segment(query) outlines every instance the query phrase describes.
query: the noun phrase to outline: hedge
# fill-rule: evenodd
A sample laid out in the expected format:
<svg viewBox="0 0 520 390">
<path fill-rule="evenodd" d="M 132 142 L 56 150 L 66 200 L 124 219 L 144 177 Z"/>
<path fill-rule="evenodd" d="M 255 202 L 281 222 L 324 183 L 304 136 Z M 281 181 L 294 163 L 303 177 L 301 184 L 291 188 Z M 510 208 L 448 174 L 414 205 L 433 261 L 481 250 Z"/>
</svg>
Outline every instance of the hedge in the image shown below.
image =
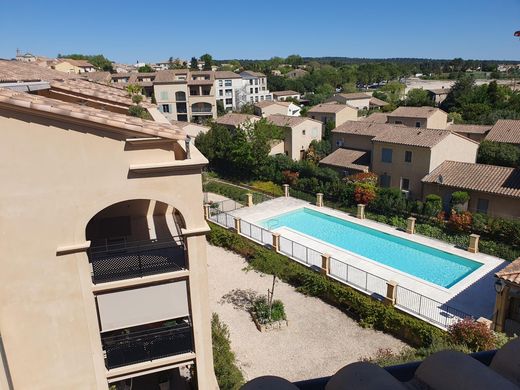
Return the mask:
<svg viewBox="0 0 520 390">
<path fill-rule="evenodd" d="M 210 222 L 211 231 L 207 238 L 212 245 L 223 247 L 244 256 L 247 260 L 250 267 L 263 273 L 274 275 L 297 288 L 302 293 L 320 298 L 324 301 L 337 307 L 357 319 L 361 326 L 374 328 L 393 335 L 417 347 L 428 347 L 435 340 L 445 337 L 445 332 L 431 325 L 372 298 L 352 288 L 318 273 L 282 255 L 265 248 L 231 231 Z"/>
<path fill-rule="evenodd" d="M 257 192 L 251 191 L 247 189 L 228 184 L 215 181 L 210 181 L 202 185 L 205 192 L 210 192 L 218 194 L 234 200 L 240 203 L 245 204 L 247 200 L 246 193 L 253 193 L 253 203 L 258 203 L 265 199 L 265 194 Z"/>
</svg>

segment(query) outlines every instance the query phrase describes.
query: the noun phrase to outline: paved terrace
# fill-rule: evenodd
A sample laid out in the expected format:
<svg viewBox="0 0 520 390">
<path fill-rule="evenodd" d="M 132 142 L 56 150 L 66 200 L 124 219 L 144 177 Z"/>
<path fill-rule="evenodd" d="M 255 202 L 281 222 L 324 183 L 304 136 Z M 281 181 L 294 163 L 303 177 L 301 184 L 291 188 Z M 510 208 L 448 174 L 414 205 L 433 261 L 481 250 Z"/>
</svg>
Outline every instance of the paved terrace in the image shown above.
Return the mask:
<svg viewBox="0 0 520 390">
<path fill-rule="evenodd" d="M 273 230 L 282 236 L 322 253 L 326 253 L 343 262 L 363 270 L 386 280 L 394 280 L 401 286 L 476 317 L 482 317 L 491 318 L 493 312 L 495 299 L 494 282 L 494 274 L 506 265 L 506 261 L 481 253 L 474 254 L 444 242 L 422 236 L 417 234 L 411 235 L 390 226 L 366 219 L 360 220 L 346 213 L 325 207 L 317 207 L 300 199 L 280 197 L 249 208 L 245 207 L 229 213 L 243 220 L 258 225 L 260 221 L 304 207 L 311 209 L 345 220 L 429 246 L 482 263 L 482 266 L 450 288 L 445 288 L 358 255 L 354 259 L 348 252 L 343 249 L 290 229 L 282 227 Z"/>
</svg>

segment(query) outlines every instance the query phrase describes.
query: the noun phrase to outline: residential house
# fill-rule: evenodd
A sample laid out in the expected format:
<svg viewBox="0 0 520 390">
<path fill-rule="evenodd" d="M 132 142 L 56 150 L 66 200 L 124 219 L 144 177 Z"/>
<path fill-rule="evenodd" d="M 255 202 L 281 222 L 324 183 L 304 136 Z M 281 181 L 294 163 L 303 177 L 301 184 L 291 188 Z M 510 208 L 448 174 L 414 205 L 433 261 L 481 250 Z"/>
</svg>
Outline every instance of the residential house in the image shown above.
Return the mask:
<svg viewBox="0 0 520 390">
<path fill-rule="evenodd" d="M 356 121 L 358 117 L 358 112 L 357 108 L 348 105 L 338 104 L 319 104 L 308 109 L 307 116 L 313 119 L 320 120 L 324 125 L 330 122 L 334 122 L 337 127 L 349 120 Z"/>
<path fill-rule="evenodd" d="M 439 89 L 428 89 L 427 92 L 429 96 L 434 102 L 435 105 L 438 106 L 445 100 L 451 89 L 452 88 L 443 88 Z"/>
<path fill-rule="evenodd" d="M 478 147 L 477 142 L 447 130 L 425 129 L 419 129 L 402 126 L 394 126 L 389 130 L 385 131 L 373 138 L 372 159 L 371 170 L 379 176 L 379 184 L 383 187 L 395 187 L 401 189 L 409 198 L 418 199 L 423 197 L 421 180 L 446 160 L 453 160 L 470 163 L 475 163 Z"/>
<path fill-rule="evenodd" d="M 447 129 L 447 113 L 438 108 L 426 106 L 420 107 L 414 107 L 402 106 L 387 114 L 388 123 L 393 124 L 398 124 L 410 127 L 434 129 Z"/>
<path fill-rule="evenodd" d="M 286 90 L 284 91 L 276 91 L 272 93 L 274 100 L 279 101 L 284 101 L 290 98 L 297 100 L 301 99 L 300 98 L 300 94 L 298 92 L 290 90 Z"/>
<path fill-rule="evenodd" d="M 388 119 L 386 113 L 379 112 L 375 112 L 370 115 L 359 119 L 360 121 L 378 123 L 387 123 Z"/>
<path fill-rule="evenodd" d="M 294 79 L 306 76 L 308 73 L 309 72 L 302 69 L 295 69 L 286 73 L 285 76 L 286 77 L 290 79 Z"/>
<path fill-rule="evenodd" d="M 449 130 L 457 133 L 466 137 L 474 140 L 480 142 L 484 139 L 491 129 L 493 127 L 490 125 L 482 125 L 460 124 L 449 124 L 447 128 Z"/>
<path fill-rule="evenodd" d="M 235 130 L 245 125 L 254 123 L 261 119 L 261 117 L 255 115 L 236 113 L 231 112 L 219 117 L 214 121 L 218 124 L 226 127 L 231 130 Z"/>
<path fill-rule="evenodd" d="M 372 150 L 372 139 L 377 136 L 384 133 L 384 132 L 393 130 L 395 126 L 383 123 L 359 121 L 348 121 L 332 130 L 332 147 L 333 151 L 339 148 L 344 148 L 357 150 L 370 151 Z"/>
<path fill-rule="evenodd" d="M 326 102 L 337 102 L 341 104 L 347 104 L 358 109 L 364 109 L 369 110 L 370 106 L 371 95 L 364 93 L 339 93 L 335 94 L 326 100 Z"/>
<path fill-rule="evenodd" d="M 365 172 L 369 172 L 370 164 L 371 152 L 369 151 L 358 150 L 342 148 L 338 148 L 337 150 L 320 160 L 318 165 L 331 168 L 337 171 L 343 176 L 347 176 L 358 173 Z"/>
<path fill-rule="evenodd" d="M 486 134 L 485 140 L 490 141 L 509 144 L 514 145 L 520 147 L 520 120 L 511 120 L 499 119 L 491 129 L 487 135 Z"/>
<path fill-rule="evenodd" d="M 215 87 L 215 73 L 211 71 L 191 71 L 187 80 L 189 96 L 189 112 L 192 122 L 202 122 L 217 116 L 216 108 Z"/>
<path fill-rule="evenodd" d="M 494 216 L 513 217 L 520 217 L 520 169 L 507 167 L 447 160 L 440 165 L 422 179 L 424 195 L 431 194 L 436 194 L 442 197 L 445 208 L 449 207 L 452 193 L 456 191 L 465 191 L 471 196 L 467 207 L 469 211 L 482 213 Z"/>
<path fill-rule="evenodd" d="M 272 94 L 269 91 L 267 87 L 267 78 L 265 74 L 258 72 L 248 71 L 244 71 L 239 74 L 243 80 L 245 91 L 246 92 L 245 101 L 249 103 L 255 103 L 267 100 L 268 101 L 273 100 Z"/>
<path fill-rule="evenodd" d="M 390 104 L 380 99 L 373 97 L 371 97 L 369 101 L 369 108 L 372 109 L 380 109 Z"/>
<path fill-rule="evenodd" d="M 254 111 L 256 115 L 263 117 L 267 117 L 271 115 L 276 114 L 292 116 L 300 116 L 301 108 L 293 103 L 292 102 L 278 101 L 262 101 L 254 104 Z"/>
<path fill-rule="evenodd" d="M 244 81 L 239 74 L 229 71 L 215 71 L 215 83 L 216 99 L 221 102 L 225 110 L 228 111 L 238 109 L 247 102 L 247 94 Z"/>
<path fill-rule="evenodd" d="M 95 67 L 86 60 L 76 60 L 65 58 L 63 58 L 58 60 L 56 64 L 52 67 L 56 70 L 67 73 L 82 74 L 80 73 L 92 72 L 96 71 Z"/>
<path fill-rule="evenodd" d="M 284 131 L 284 141 L 273 147 L 270 154 L 284 153 L 292 159 L 297 160 L 303 159 L 309 146 L 312 141 L 320 141 L 322 138 L 322 123 L 315 120 L 303 117 L 299 117 L 276 114 L 268 116 L 267 120 L 277 126 L 281 127 Z"/>
<path fill-rule="evenodd" d="M 84 74 L 84 78 L 89 81 L 100 83 L 108 85 L 112 83 L 112 77 L 109 71 L 97 71 L 95 72 L 89 72 Z"/>
<path fill-rule="evenodd" d="M 493 317 L 493 330 L 497 332 L 503 332 L 510 336 L 514 336 L 520 334 L 520 258 L 517 258 L 501 270 L 495 274 L 496 279 L 495 286 L 495 291 L 497 292 Z"/>
<path fill-rule="evenodd" d="M 10 387 L 17 389 L 43 388 L 52 389 L 108 389 L 109 384 L 123 388 L 125 380 L 155 377 L 150 383 L 162 382 L 161 388 L 185 386 L 171 381 L 179 375 L 179 367 L 190 367 L 196 371 L 196 387 L 202 389 L 216 388 L 212 359 L 205 234 L 209 231 L 202 210 L 201 170 L 208 162 L 194 146 L 186 143 L 186 134 L 150 108 L 154 121 L 131 117 L 114 110 L 124 101 L 119 89 L 98 84 L 86 88 L 87 81 L 80 81 L 79 86 L 69 81 L 60 91 L 56 88 L 50 97 L 0 87 L 0 130 L 5 141 L 0 144 L 1 167 L 0 178 L 7 191 L 0 192 L 0 204 L 11 206 L 2 209 L 0 232 L 2 243 L 0 282 L 0 332 L 1 336 L 0 383 L 10 382 Z M 13 71 L 6 75 L 0 65 L 0 81 L 13 76 Z M 91 105 L 76 102 L 81 97 Z M 105 105 L 105 109 L 94 108 L 95 104 Z"/>
</svg>

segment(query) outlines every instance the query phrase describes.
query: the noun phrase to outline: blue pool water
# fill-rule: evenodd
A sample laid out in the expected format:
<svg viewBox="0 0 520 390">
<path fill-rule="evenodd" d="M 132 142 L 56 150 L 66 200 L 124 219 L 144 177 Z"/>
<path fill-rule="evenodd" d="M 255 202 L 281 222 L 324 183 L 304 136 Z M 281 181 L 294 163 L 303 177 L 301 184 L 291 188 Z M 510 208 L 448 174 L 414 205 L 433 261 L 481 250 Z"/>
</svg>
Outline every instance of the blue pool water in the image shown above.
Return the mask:
<svg viewBox="0 0 520 390">
<path fill-rule="evenodd" d="M 382 232 L 318 212 L 307 208 L 303 208 L 296 211 L 276 216 L 265 220 L 260 223 L 265 228 L 272 229 L 283 227 L 287 227 L 362 256 L 433 283 L 446 288 L 450 287 L 480 267 L 482 264 L 474 261 Z"/>
</svg>

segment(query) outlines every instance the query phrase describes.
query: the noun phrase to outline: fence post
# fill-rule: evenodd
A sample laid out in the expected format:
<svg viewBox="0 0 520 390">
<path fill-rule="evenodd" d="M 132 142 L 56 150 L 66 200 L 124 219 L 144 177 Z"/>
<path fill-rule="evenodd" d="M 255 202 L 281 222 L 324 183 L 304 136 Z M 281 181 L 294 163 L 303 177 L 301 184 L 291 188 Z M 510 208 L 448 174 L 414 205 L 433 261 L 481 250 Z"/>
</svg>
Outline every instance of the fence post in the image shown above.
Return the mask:
<svg viewBox="0 0 520 390">
<path fill-rule="evenodd" d="M 407 225 L 406 232 L 410 234 L 414 234 L 415 232 L 415 226 L 416 218 L 412 217 L 409 217 L 407 220 Z"/>
<path fill-rule="evenodd" d="M 240 234 L 241 226 L 241 218 L 235 217 L 234 220 L 234 225 L 235 231 L 239 234 Z"/>
<path fill-rule="evenodd" d="M 365 205 L 363 204 L 358 204 L 357 207 L 357 218 L 362 219 L 366 218 L 365 217 Z"/>
<path fill-rule="evenodd" d="M 283 184 L 282 186 L 284 190 L 284 197 L 289 197 L 289 184 Z"/>
<path fill-rule="evenodd" d="M 397 282 L 392 280 L 388 281 L 387 282 L 387 290 L 384 302 L 388 305 L 394 306 L 396 304 L 396 300 Z"/>
<path fill-rule="evenodd" d="M 474 253 L 478 253 L 479 251 L 479 240 L 480 236 L 476 234 L 471 234 L 470 237 L 470 241 L 468 249 L 469 252 Z"/>
<path fill-rule="evenodd" d="M 272 244 L 273 248 L 276 253 L 279 253 L 280 247 L 280 234 L 278 233 L 272 233 L 273 240 Z"/>
<path fill-rule="evenodd" d="M 207 220 L 209 220 L 210 216 L 210 205 L 208 204 L 204 204 L 204 218 Z"/>
<path fill-rule="evenodd" d="M 245 194 L 247 195 L 247 207 L 252 207 L 253 205 L 253 195 L 254 194 L 250 193 Z"/>
<path fill-rule="evenodd" d="M 330 264 L 330 259 L 331 255 L 329 254 L 322 254 L 321 257 L 322 263 L 320 271 L 320 273 L 324 275 L 328 275 L 329 274 Z"/>
<path fill-rule="evenodd" d="M 316 196 L 316 206 L 318 207 L 322 207 L 323 205 L 323 193 L 317 193 Z"/>
</svg>

